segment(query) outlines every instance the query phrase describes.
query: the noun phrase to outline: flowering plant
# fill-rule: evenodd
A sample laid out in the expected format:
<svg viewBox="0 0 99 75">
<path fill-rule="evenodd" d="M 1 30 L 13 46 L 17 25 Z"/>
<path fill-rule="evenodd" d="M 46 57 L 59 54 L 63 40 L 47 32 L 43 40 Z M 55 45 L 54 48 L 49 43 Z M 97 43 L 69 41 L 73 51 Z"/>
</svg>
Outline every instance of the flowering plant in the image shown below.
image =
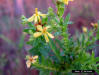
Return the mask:
<svg viewBox="0 0 99 75">
<path fill-rule="evenodd" d="M 68 25 L 73 23 L 70 20 L 70 14 L 66 14 L 68 15 L 64 18 L 63 17 L 65 6 L 66 5 L 68 5 L 69 1 L 74 1 L 72 0 L 58 0 L 55 4 L 57 9 L 57 13 L 54 12 L 53 8 L 49 7 L 48 10 L 47 14 L 41 14 L 43 13 L 39 12 L 37 8 L 35 8 L 35 14 L 29 18 L 27 18 L 24 16 L 22 16 L 22 24 L 25 25 L 24 32 L 30 36 L 29 40 L 27 43 L 27 44 L 32 46 L 32 47 L 29 51 L 30 55 L 27 55 L 26 58 L 27 61 L 26 62 L 28 68 L 35 68 L 39 70 L 40 71 L 40 75 L 48 75 L 51 73 L 53 73 L 55 75 L 65 75 L 69 74 L 70 75 L 72 74 L 72 70 L 94 70 L 98 73 L 99 73 L 98 66 L 99 68 L 99 64 L 95 63 L 99 61 L 99 57 L 96 57 L 95 59 L 95 54 L 93 50 L 92 49 L 96 46 L 95 43 L 96 40 L 99 40 L 99 28 L 98 23 L 96 28 L 95 24 L 91 23 L 94 28 L 89 30 L 85 27 L 82 28 L 83 33 L 80 33 L 80 35 L 77 31 L 76 35 L 75 33 L 76 37 L 75 39 L 74 36 L 71 36 L 70 38 L 70 34 L 68 32 Z M 87 51 L 92 50 L 92 52 L 90 53 Z M 96 32 L 96 36 L 94 36 L 94 32 Z"/>
</svg>

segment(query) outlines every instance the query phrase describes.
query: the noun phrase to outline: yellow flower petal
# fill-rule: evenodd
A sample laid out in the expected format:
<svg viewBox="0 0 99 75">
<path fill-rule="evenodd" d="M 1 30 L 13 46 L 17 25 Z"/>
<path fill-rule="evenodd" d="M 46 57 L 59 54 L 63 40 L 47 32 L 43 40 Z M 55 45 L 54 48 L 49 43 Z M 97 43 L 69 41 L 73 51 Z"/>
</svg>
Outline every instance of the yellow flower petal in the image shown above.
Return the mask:
<svg viewBox="0 0 99 75">
<path fill-rule="evenodd" d="M 27 54 L 26 59 L 30 59 L 30 55 L 28 55 Z"/>
<path fill-rule="evenodd" d="M 33 60 L 32 63 L 34 64 L 36 61 L 37 60 Z"/>
<path fill-rule="evenodd" d="M 42 14 L 39 10 L 38 13 L 39 15 Z"/>
<path fill-rule="evenodd" d="M 38 12 L 39 16 L 46 17 L 46 14 L 42 14 L 41 12 Z"/>
<path fill-rule="evenodd" d="M 28 18 L 28 22 L 32 22 L 34 20 L 34 16 L 30 16 L 32 17 Z"/>
<path fill-rule="evenodd" d="M 40 14 L 40 17 L 41 15 L 44 19 L 46 16 L 46 14 Z"/>
<path fill-rule="evenodd" d="M 35 16 L 34 21 L 36 23 L 37 23 L 37 19 L 38 21 L 37 16 Z"/>
<path fill-rule="evenodd" d="M 31 64 L 31 63 L 28 59 L 26 62 L 27 68 L 30 68 Z"/>
<path fill-rule="evenodd" d="M 72 0 L 63 0 L 64 4 L 68 5 L 69 1 L 74 1 Z"/>
<path fill-rule="evenodd" d="M 40 32 L 35 32 L 33 36 L 36 38 L 42 35 L 42 33 Z"/>
<path fill-rule="evenodd" d="M 48 32 L 47 33 L 50 38 L 54 38 L 54 36 Z"/>
<path fill-rule="evenodd" d="M 36 56 L 33 56 L 33 58 L 34 60 L 38 58 L 37 54 Z"/>
<path fill-rule="evenodd" d="M 92 26 L 96 28 L 98 27 L 98 24 L 96 23 L 91 23 Z"/>
<path fill-rule="evenodd" d="M 42 31 L 43 31 L 43 29 L 41 25 L 37 25 L 37 30 Z"/>
<path fill-rule="evenodd" d="M 84 33 L 85 32 L 86 34 L 87 30 L 87 27 L 83 27 L 82 29 Z"/>
<path fill-rule="evenodd" d="M 64 4 L 68 5 L 69 2 L 68 1 L 64 1 Z"/>
<path fill-rule="evenodd" d="M 40 21 L 40 16 L 38 16 L 38 20 Z"/>
<path fill-rule="evenodd" d="M 35 8 L 35 14 L 38 15 L 38 8 Z"/>
<path fill-rule="evenodd" d="M 35 21 L 33 22 L 36 23 L 39 21 L 40 21 L 40 17 L 46 17 L 46 14 L 42 14 L 42 13 L 38 11 L 38 8 L 35 8 L 35 14 L 28 19 L 29 22 Z"/>
<path fill-rule="evenodd" d="M 49 42 L 48 36 L 45 34 L 44 35 L 46 42 Z"/>
</svg>

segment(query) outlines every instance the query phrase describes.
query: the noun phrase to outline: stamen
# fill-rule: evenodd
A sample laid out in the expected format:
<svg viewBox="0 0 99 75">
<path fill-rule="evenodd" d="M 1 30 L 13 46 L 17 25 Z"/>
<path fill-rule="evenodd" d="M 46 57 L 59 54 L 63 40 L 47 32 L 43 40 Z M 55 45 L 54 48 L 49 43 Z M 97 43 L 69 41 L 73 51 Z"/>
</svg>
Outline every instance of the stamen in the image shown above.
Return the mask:
<svg viewBox="0 0 99 75">
<path fill-rule="evenodd" d="M 46 32 L 46 27 L 44 27 L 43 32 Z"/>
<path fill-rule="evenodd" d="M 33 59 L 31 56 L 29 60 L 32 61 Z"/>
</svg>

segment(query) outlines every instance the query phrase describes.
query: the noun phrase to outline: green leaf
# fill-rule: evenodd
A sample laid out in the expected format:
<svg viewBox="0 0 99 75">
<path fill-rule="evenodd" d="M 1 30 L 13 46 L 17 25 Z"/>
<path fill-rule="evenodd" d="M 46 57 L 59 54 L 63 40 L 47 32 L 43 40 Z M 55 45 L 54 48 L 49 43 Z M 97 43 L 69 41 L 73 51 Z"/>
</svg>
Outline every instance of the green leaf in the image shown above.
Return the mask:
<svg viewBox="0 0 99 75">
<path fill-rule="evenodd" d="M 97 66 L 98 67 L 99 67 L 99 63 L 95 65 Z"/>
<path fill-rule="evenodd" d="M 62 40 L 56 39 L 55 38 L 55 43 L 58 43 L 59 47 L 63 49 L 61 50 L 65 50 L 65 48 L 63 44 L 65 44 L 60 41 Z"/>
<path fill-rule="evenodd" d="M 95 60 L 95 62 L 99 62 L 99 57 L 96 57 Z"/>
<path fill-rule="evenodd" d="M 55 22 L 58 24 L 59 24 L 59 19 L 58 21 L 57 17 L 54 17 Z"/>
<path fill-rule="evenodd" d="M 65 17 L 64 24 L 66 27 L 70 21 L 70 14 L 69 14 Z"/>
<path fill-rule="evenodd" d="M 30 49 L 29 52 L 31 55 L 40 55 L 40 53 L 38 49 L 38 48 L 33 47 L 33 48 Z"/>
<path fill-rule="evenodd" d="M 49 17 L 55 17 L 55 15 L 53 9 L 54 8 L 49 7 L 48 9 L 48 13 L 47 13 Z"/>
<path fill-rule="evenodd" d="M 44 18 L 42 18 L 42 24 L 43 24 L 47 23 L 48 19 L 48 17 Z"/>
<path fill-rule="evenodd" d="M 43 56 L 48 57 L 49 53 L 51 52 L 49 47 L 48 47 L 44 45 L 45 46 L 40 47 L 40 52 Z"/>
<path fill-rule="evenodd" d="M 96 37 L 98 41 L 99 39 L 99 22 L 98 20 L 98 25 Z"/>
<path fill-rule="evenodd" d="M 34 27 L 34 25 L 30 22 L 27 23 L 29 27 Z"/>
<path fill-rule="evenodd" d="M 81 34 L 81 43 L 82 49 L 85 45 L 85 38 L 84 34 Z"/>
<path fill-rule="evenodd" d="M 64 4 L 57 4 L 58 11 L 57 12 L 57 13 L 60 19 L 63 15 L 64 13 Z"/>
<path fill-rule="evenodd" d="M 34 27 L 29 27 L 31 28 L 26 28 L 22 31 L 27 33 L 30 34 L 29 31 L 35 32 L 36 30 L 36 28 Z"/>
<path fill-rule="evenodd" d="M 93 50 L 92 52 L 92 59 L 93 63 L 95 59 L 95 54 Z"/>
<path fill-rule="evenodd" d="M 41 58 L 41 64 L 46 66 L 49 67 L 54 67 L 54 63 L 53 65 L 52 60 L 42 55 Z"/>
<path fill-rule="evenodd" d="M 98 69 L 94 71 L 96 71 L 97 74 L 98 72 L 98 75 L 99 75 L 99 70 Z"/>
<path fill-rule="evenodd" d="M 50 75 L 50 71 L 46 70 L 40 70 L 40 71 L 39 75 Z"/>
<path fill-rule="evenodd" d="M 58 59 L 61 60 L 60 55 L 60 51 L 57 47 L 55 43 L 54 43 L 52 39 L 50 39 L 49 44 L 51 48 L 55 54 Z"/>
<path fill-rule="evenodd" d="M 22 49 L 24 45 L 24 35 L 22 35 L 20 40 L 19 43 L 19 48 Z"/>
</svg>

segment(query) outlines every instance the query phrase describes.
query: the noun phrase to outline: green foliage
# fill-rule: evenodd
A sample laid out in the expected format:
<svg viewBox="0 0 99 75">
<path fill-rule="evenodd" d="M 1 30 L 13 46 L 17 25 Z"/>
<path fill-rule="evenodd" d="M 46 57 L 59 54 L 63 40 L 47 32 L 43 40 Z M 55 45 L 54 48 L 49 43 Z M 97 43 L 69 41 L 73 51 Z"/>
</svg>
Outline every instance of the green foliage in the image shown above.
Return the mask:
<svg viewBox="0 0 99 75">
<path fill-rule="evenodd" d="M 49 75 L 50 73 L 50 71 L 46 70 L 41 70 L 39 75 Z"/>
<path fill-rule="evenodd" d="M 57 14 L 59 17 L 60 18 L 63 16 L 64 12 L 64 4 L 63 3 L 61 4 L 62 3 L 57 3 L 56 7 L 57 5 L 57 11 L 58 9 Z"/>
<path fill-rule="evenodd" d="M 97 40 L 99 40 L 99 20 L 98 23 L 97 33 L 96 38 L 97 36 Z"/>
<path fill-rule="evenodd" d="M 46 18 L 42 18 L 40 25 L 43 27 L 46 27 L 48 24 L 51 28 L 48 31 L 49 33 L 53 33 L 54 37 L 54 39 L 52 39 L 49 37 L 48 36 L 49 42 L 46 42 L 44 37 L 44 33 L 43 35 L 36 38 L 32 35 L 36 32 L 40 32 L 41 31 L 37 31 L 37 26 L 36 28 L 35 23 L 29 22 L 26 20 L 28 19 L 23 16 L 22 20 L 23 24 L 27 25 L 29 27 L 26 27 L 23 31 L 30 35 L 30 38 L 27 44 L 32 46 L 32 47 L 29 51 L 29 52 L 32 56 L 37 55 L 39 56 L 39 61 L 36 63 L 32 64 L 32 67 L 38 69 L 40 71 L 40 75 L 50 75 L 50 73 L 53 73 L 55 75 L 69 75 L 73 74 L 70 72 L 73 70 L 95 70 L 98 74 L 99 72 L 98 70 L 99 64 L 96 63 L 99 62 L 99 57 L 96 57 L 95 59 L 95 54 L 93 48 L 98 45 L 94 44 L 95 42 L 99 37 L 99 26 L 98 26 L 96 38 L 94 35 L 95 30 L 88 30 L 88 32 L 86 33 L 78 33 L 77 31 L 76 35 L 70 37 L 68 31 L 68 25 L 73 23 L 70 20 L 70 14 L 66 14 L 68 15 L 64 18 L 66 19 L 63 18 L 64 10 L 65 8 L 63 3 L 56 3 L 57 11 L 57 13 L 54 13 L 53 8 L 49 7 L 48 12 Z M 93 52 L 91 53 L 87 52 L 90 50 Z M 36 23 L 39 24 L 39 23 L 40 22 Z"/>
</svg>

